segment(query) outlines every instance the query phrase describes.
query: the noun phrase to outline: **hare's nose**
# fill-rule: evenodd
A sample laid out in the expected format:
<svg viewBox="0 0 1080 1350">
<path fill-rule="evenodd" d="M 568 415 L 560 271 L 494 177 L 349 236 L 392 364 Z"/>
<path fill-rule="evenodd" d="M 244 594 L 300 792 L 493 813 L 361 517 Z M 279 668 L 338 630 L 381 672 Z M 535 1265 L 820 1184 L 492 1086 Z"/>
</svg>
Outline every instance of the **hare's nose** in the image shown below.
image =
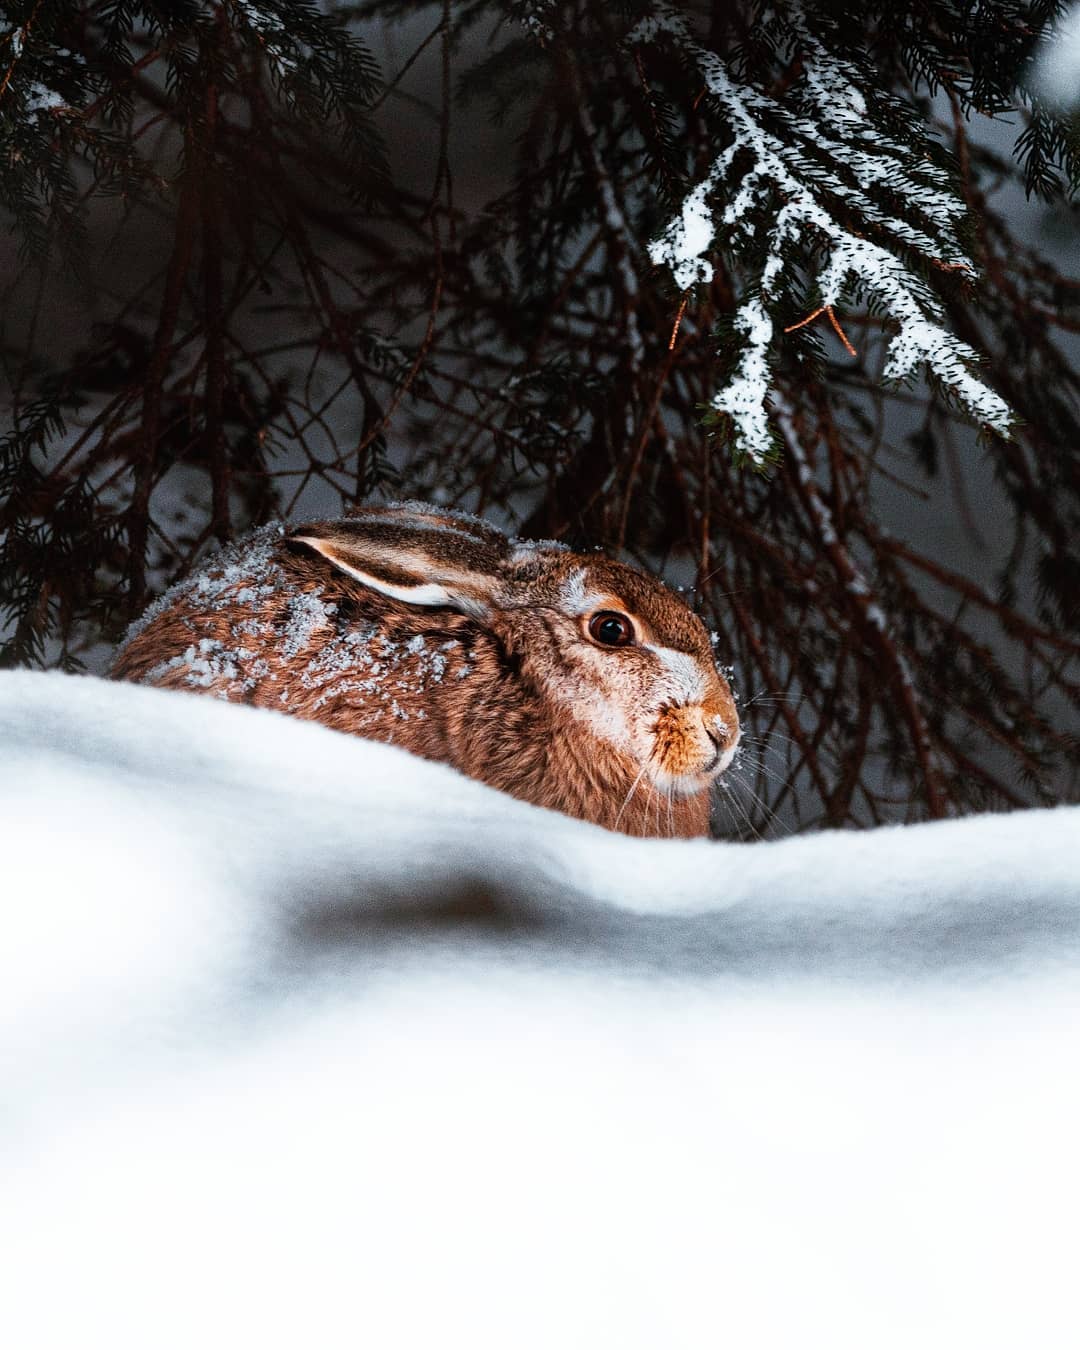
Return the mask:
<svg viewBox="0 0 1080 1350">
<path fill-rule="evenodd" d="M 738 727 L 732 728 L 722 716 L 716 715 L 703 718 L 706 735 L 719 752 L 733 747 L 738 739 Z"/>
<path fill-rule="evenodd" d="M 722 715 L 704 715 L 702 721 L 705 732 L 714 749 L 714 757 L 705 771 L 719 773 L 724 771 L 731 763 L 739 737 L 738 725 L 731 726 Z"/>
</svg>

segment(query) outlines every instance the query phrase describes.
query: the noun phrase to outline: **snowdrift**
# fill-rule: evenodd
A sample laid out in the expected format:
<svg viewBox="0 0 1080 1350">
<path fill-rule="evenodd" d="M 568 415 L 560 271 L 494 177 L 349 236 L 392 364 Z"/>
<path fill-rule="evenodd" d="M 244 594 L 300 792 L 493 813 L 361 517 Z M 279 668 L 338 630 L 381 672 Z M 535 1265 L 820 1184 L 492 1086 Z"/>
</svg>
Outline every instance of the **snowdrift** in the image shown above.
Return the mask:
<svg viewBox="0 0 1080 1350">
<path fill-rule="evenodd" d="M 1073 1334 L 1080 1133 L 1080 807 L 752 845 L 628 840 L 509 799 L 435 764 L 267 712 L 85 678 L 20 673 L 0 675 L 0 820 L 6 869 L 0 918 L 0 1270 L 0 1336 L 14 1346 L 696 1346 L 1005 1346 L 1065 1343 Z"/>
</svg>

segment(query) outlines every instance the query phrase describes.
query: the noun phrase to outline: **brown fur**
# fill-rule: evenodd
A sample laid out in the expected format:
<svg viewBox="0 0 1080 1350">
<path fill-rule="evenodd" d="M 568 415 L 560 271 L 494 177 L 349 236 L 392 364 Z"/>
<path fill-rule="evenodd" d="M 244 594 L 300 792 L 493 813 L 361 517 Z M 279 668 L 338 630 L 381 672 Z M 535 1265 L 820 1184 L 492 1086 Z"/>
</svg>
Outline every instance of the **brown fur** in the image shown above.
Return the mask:
<svg viewBox="0 0 1080 1350">
<path fill-rule="evenodd" d="M 634 835 L 691 837 L 708 833 L 710 761 L 737 741 L 738 721 L 729 687 L 716 668 L 708 634 L 684 603 L 654 579 L 605 557 L 510 540 L 486 523 L 416 503 L 366 509 L 356 520 L 324 522 L 284 533 L 270 526 L 218 555 L 156 603 L 134 627 L 114 660 L 113 677 L 181 689 L 192 689 L 293 714 L 345 732 L 381 740 L 446 763 L 516 797 Z M 625 648 L 602 648 L 587 635 L 588 615 L 609 608 L 631 616 L 640 640 Z"/>
</svg>

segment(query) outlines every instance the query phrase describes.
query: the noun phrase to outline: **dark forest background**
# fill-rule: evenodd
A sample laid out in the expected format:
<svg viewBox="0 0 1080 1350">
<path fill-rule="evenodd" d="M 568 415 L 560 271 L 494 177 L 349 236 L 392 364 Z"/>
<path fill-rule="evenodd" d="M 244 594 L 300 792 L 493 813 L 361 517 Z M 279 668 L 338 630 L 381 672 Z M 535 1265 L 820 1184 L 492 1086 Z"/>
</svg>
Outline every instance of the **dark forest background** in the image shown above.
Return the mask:
<svg viewBox="0 0 1080 1350">
<path fill-rule="evenodd" d="M 714 631 L 741 698 L 748 743 L 723 828 L 752 836 L 783 826 L 859 824 L 1071 799 L 1080 795 L 1080 234 L 1077 115 L 1042 105 L 1030 82 L 1031 62 L 1062 5 L 914 0 L 873 8 L 846 3 L 453 3 L 80 3 L 7 3 L 0 45 L 0 202 L 12 228 L 2 244 L 4 421 L 0 450 L 0 663 L 103 670 L 109 647 L 146 602 L 216 545 L 269 518 L 336 514 L 371 496 L 429 498 L 486 514 L 521 532 L 619 551 L 678 584 Z M 829 240 L 806 232 L 784 244 L 784 284 L 766 293 L 760 279 L 785 189 L 766 182 L 731 231 L 716 230 L 708 276 L 678 277 L 649 250 L 737 133 L 727 104 L 702 77 L 696 50 L 717 53 L 767 130 L 791 147 L 830 218 L 900 258 L 948 329 L 981 355 L 977 376 L 1010 405 L 1012 424 L 994 429 L 932 372 L 886 380 L 890 305 L 855 278 L 825 307 L 821 277 Z M 769 452 L 759 463 L 717 400 L 746 350 L 739 307 L 761 294 L 771 311 Z M 837 84 L 836 120 L 813 77 L 823 69 L 847 71 L 866 107 L 854 120 Z M 904 185 L 947 181 L 963 213 L 944 221 Z M 708 201 L 718 220 L 750 172 L 741 149 Z M 876 144 L 894 173 L 867 181 L 855 156 Z M 641 19 L 670 10 L 687 27 L 641 35 Z"/>
</svg>

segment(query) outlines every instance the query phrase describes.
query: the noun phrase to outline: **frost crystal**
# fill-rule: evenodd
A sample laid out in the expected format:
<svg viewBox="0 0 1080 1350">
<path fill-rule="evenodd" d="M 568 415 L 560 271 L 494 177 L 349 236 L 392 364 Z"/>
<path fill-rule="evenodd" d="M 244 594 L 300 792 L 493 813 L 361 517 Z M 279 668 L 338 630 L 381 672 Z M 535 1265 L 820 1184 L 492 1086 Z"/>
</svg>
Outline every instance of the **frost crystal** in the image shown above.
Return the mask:
<svg viewBox="0 0 1080 1350">
<path fill-rule="evenodd" d="M 313 635 L 320 629 L 326 626 L 329 618 L 336 609 L 336 605 L 324 603 L 318 591 L 302 592 L 288 601 L 288 618 L 285 629 L 282 650 L 285 657 L 292 658 L 307 648 Z"/>
<path fill-rule="evenodd" d="M 889 341 L 884 377 L 899 381 L 913 377 L 924 365 L 977 421 L 1005 434 L 1013 419 L 1007 404 L 970 372 L 978 355 L 944 327 L 944 314 L 930 287 L 900 260 L 899 251 L 915 252 L 929 265 L 970 274 L 974 268 L 959 246 L 955 226 L 966 210 L 944 171 L 923 153 L 901 143 L 876 126 L 856 68 L 825 50 L 795 12 L 791 34 L 802 57 L 803 75 L 796 108 L 781 105 L 754 88 L 734 81 L 720 57 L 696 43 L 683 17 L 662 3 L 636 25 L 628 40 L 634 45 L 666 38 L 676 44 L 721 109 L 732 138 L 649 250 L 653 263 L 667 265 L 680 289 L 711 280 L 714 268 L 708 256 L 718 235 L 737 252 L 741 243 L 761 242 L 760 221 L 766 219 L 765 257 L 733 319 L 746 342 L 732 379 L 713 399 L 713 408 L 731 417 L 736 448 L 758 466 L 773 454 L 773 442 L 767 412 L 772 389 L 768 357 L 774 334 L 774 318 L 795 248 L 799 248 L 797 268 L 815 281 L 822 307 L 836 306 L 848 288 L 865 293 L 899 328 Z M 899 218 L 871 194 L 882 188 L 906 201 L 909 218 Z M 838 223 L 827 207 L 836 200 L 866 228 L 857 233 Z M 889 239 L 896 251 L 874 242 L 872 237 Z"/>
</svg>

